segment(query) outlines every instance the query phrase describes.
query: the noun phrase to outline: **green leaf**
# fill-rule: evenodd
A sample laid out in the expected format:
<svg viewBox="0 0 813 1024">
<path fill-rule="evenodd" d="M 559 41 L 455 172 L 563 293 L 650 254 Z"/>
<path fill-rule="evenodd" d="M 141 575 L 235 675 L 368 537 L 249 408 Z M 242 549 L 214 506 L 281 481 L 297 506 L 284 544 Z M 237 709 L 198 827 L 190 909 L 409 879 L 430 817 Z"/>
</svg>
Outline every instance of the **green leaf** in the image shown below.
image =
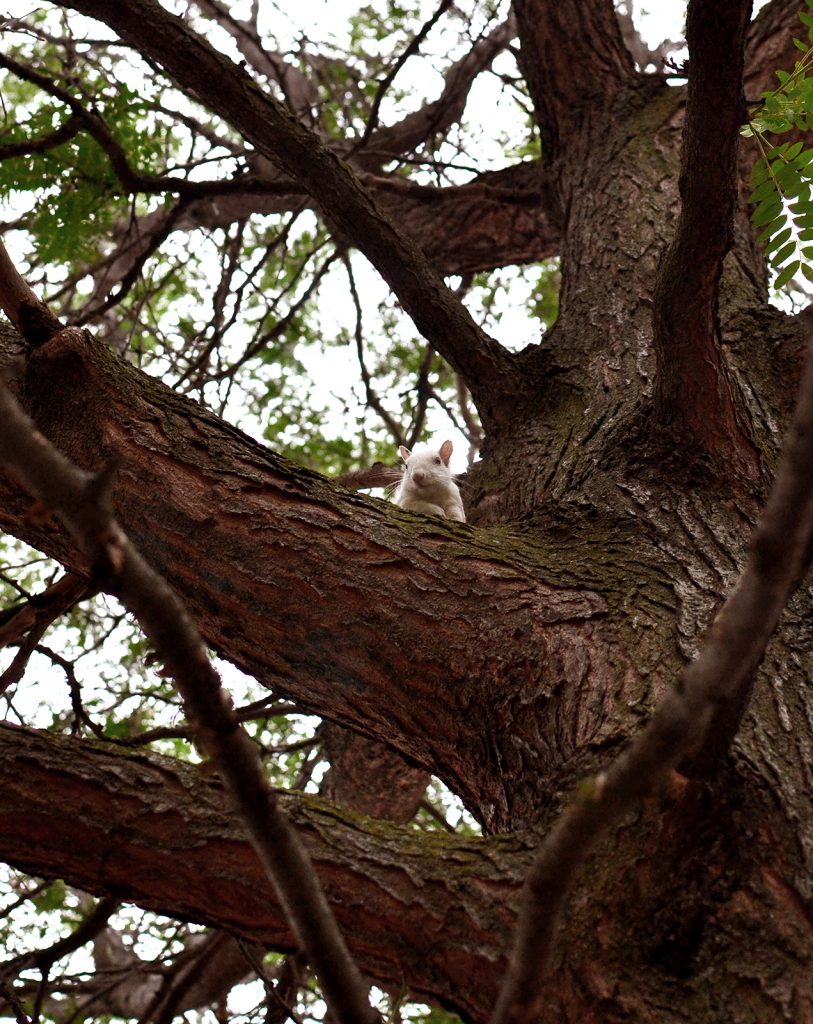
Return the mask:
<svg viewBox="0 0 813 1024">
<path fill-rule="evenodd" d="M 754 204 L 759 203 L 770 195 L 776 193 L 774 181 L 770 178 L 765 178 L 752 192 L 748 198 L 748 202 Z"/>
<path fill-rule="evenodd" d="M 796 251 L 797 247 L 795 241 L 791 241 L 778 250 L 770 261 L 770 266 L 775 269 L 781 267 Z"/>
<path fill-rule="evenodd" d="M 765 181 L 770 179 L 768 168 L 766 161 L 760 158 L 753 166 L 751 174 L 751 183 L 752 187 L 756 187 Z"/>
<path fill-rule="evenodd" d="M 765 254 L 768 255 L 790 240 L 792 233 L 792 227 L 787 227 L 770 240 L 769 244 L 765 246 Z"/>
<path fill-rule="evenodd" d="M 802 261 L 796 260 L 790 263 L 779 275 L 774 283 L 774 289 L 779 290 L 783 287 L 793 278 L 800 268 Z"/>
<path fill-rule="evenodd" d="M 775 194 L 770 197 L 759 204 L 752 214 L 751 219 L 752 224 L 757 227 L 764 225 L 775 218 L 782 211 L 782 203 Z"/>
<path fill-rule="evenodd" d="M 783 212 L 767 225 L 758 235 L 755 240 L 758 245 L 763 245 L 769 239 L 787 222 Z"/>
<path fill-rule="evenodd" d="M 803 262 L 800 269 L 804 277 L 809 281 L 813 282 L 813 268 L 809 263 Z"/>
<path fill-rule="evenodd" d="M 768 149 L 763 158 L 770 161 L 774 161 L 783 157 L 788 147 L 789 143 L 782 143 Z"/>
</svg>

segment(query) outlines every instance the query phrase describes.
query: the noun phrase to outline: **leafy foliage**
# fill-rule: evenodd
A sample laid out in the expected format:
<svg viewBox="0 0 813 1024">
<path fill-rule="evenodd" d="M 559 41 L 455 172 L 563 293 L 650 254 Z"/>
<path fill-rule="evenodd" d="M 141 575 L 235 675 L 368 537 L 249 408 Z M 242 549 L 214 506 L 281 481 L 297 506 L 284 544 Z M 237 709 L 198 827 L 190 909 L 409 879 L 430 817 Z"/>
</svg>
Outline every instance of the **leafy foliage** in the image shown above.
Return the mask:
<svg viewBox="0 0 813 1024">
<path fill-rule="evenodd" d="M 770 267 L 776 275 L 774 285 L 778 291 L 786 286 L 799 271 L 812 283 L 813 232 L 813 149 L 805 149 L 802 141 L 769 146 L 764 137 L 793 131 L 808 132 L 813 114 L 813 77 L 810 73 L 813 62 L 813 15 L 803 10 L 798 17 L 808 31 L 808 42 L 794 38 L 794 43 L 804 56 L 796 63 L 792 74 L 778 69 L 779 88 L 763 94 L 760 108 L 751 115 L 742 134 L 756 138 L 761 154 L 753 167 L 749 200 L 755 207 L 751 217 L 753 225 L 758 228 L 757 243 L 764 245 Z M 813 0 L 805 0 L 808 7 L 813 10 Z"/>
</svg>

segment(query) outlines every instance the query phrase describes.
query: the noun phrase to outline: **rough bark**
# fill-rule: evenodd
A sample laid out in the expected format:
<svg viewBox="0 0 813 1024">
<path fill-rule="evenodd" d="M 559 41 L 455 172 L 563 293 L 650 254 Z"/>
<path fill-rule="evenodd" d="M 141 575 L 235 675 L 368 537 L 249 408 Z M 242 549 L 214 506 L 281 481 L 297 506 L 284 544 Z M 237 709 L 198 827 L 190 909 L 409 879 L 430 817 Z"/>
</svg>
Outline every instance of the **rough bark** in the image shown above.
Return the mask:
<svg viewBox="0 0 813 1024">
<path fill-rule="evenodd" d="M 88 891 L 107 893 L 172 916 L 210 924 L 275 949 L 296 950 L 295 942 L 272 889 L 219 783 L 207 771 L 151 755 L 113 756 L 101 745 L 0 726 L 1 763 L 4 797 L 0 811 L 3 858 L 37 874 L 55 874 Z M 306 844 L 361 969 L 380 982 L 399 984 L 406 974 L 416 995 L 441 1000 L 476 1020 L 486 1015 L 498 980 L 529 838 L 503 838 L 484 845 L 477 839 L 419 833 L 358 815 L 312 797 L 288 795 L 285 806 Z"/>
<path fill-rule="evenodd" d="M 732 249 L 723 266 L 719 247 L 708 279 L 719 302 L 719 355 L 731 377 L 734 412 L 761 459 L 762 478 L 712 473 L 692 449 L 665 450 L 646 430 L 656 369 L 651 314 L 656 274 L 675 228 L 686 93 L 634 72 L 607 2 L 524 2 L 516 5 L 526 68 L 547 148 L 553 204 L 561 213 L 563 276 L 561 318 L 541 343 L 508 360 L 465 362 L 458 339 L 445 345 L 496 408 L 480 461 L 468 475 L 465 493 L 471 528 L 420 518 L 348 492 L 277 457 L 85 339 L 71 347 L 43 346 L 29 361 L 19 390 L 44 432 L 87 469 L 121 460 L 114 491 L 117 514 L 133 540 L 183 597 L 208 641 L 221 654 L 303 706 L 386 745 L 447 781 L 490 832 L 514 833 L 443 846 L 306 801 L 292 805 L 364 971 L 455 1008 L 474 1022 L 488 1018 L 504 963 L 519 879 L 530 857 L 529 827 L 544 835 L 570 786 L 626 743 L 691 656 L 740 568 L 764 495 L 795 386 L 801 334 L 792 320 L 766 308 L 765 270 L 740 207 L 734 212 Z M 741 732 L 721 774 L 708 785 L 675 778 L 666 802 L 630 817 L 594 855 L 581 877 L 546 986 L 542 1020 L 749 1022 L 813 1021 L 810 947 L 813 850 L 809 765 L 813 734 L 806 697 L 811 601 L 807 588 L 792 602 L 763 664 Z M 253 864 L 211 802 L 192 771 L 4 730 L 8 826 L 0 830 L 0 853 L 30 870 L 66 872 L 74 883 L 290 948 L 290 937 L 270 902 L 258 901 Z M 57 527 L 36 515 L 14 482 L 0 479 L 0 524 L 80 572 L 87 568 Z M 776 0 L 752 27 L 746 52 L 758 77 L 769 61 Z M 424 277 L 411 294 L 413 303 L 433 289 Z M 339 193 L 319 195 L 327 212 Z M 160 839 L 152 854 L 143 835 Z"/>
<path fill-rule="evenodd" d="M 785 1011 L 802 1024 L 812 1019 L 809 965 L 810 923 L 789 875 L 792 828 L 787 824 L 778 830 L 771 797 L 743 760 L 714 790 L 678 779 L 663 802 L 624 824 L 587 865 L 558 950 L 555 969 L 545 987 L 543 1022 L 597 1017 L 607 1023 L 725 1019 L 736 1023 L 781 1019 Z M 0 855 L 16 866 L 170 915 L 214 925 L 258 943 L 289 951 L 294 943 L 273 894 L 218 782 L 205 770 L 152 755 L 111 754 L 104 745 L 0 726 Z M 284 803 L 303 837 L 361 968 L 382 985 L 408 986 L 414 997 L 442 1003 L 472 1021 L 487 1019 L 501 974 L 523 875 L 533 851 L 534 837 L 525 833 L 483 839 L 419 833 L 354 814 L 312 797 L 289 795 Z M 750 984 L 752 978 L 767 975 L 774 980 L 767 986 Z"/>
</svg>

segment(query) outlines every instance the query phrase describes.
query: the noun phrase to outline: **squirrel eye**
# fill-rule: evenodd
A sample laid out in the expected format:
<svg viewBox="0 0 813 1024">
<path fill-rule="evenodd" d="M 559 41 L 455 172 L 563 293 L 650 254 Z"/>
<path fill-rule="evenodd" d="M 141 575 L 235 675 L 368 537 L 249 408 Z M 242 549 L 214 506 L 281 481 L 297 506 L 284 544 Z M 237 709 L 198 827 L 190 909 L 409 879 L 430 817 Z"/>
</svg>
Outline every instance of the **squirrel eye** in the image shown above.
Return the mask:
<svg viewBox="0 0 813 1024">
<path fill-rule="evenodd" d="M 434 460 L 435 464 L 440 465 L 441 461 L 442 460 L 438 457 L 434 457 L 436 458 Z"/>
</svg>

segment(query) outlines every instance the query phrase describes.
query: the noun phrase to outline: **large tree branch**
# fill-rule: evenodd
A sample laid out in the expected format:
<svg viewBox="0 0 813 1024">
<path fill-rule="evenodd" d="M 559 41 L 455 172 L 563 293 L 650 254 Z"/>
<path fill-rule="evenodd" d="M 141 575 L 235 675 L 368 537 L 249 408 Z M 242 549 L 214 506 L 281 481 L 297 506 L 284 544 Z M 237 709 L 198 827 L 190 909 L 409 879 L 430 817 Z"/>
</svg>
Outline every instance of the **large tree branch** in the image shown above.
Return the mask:
<svg viewBox="0 0 813 1024">
<path fill-rule="evenodd" d="M 55 875 L 90 892 L 109 895 L 167 915 L 207 923 L 272 948 L 293 952 L 297 945 L 276 898 L 218 781 L 198 768 L 153 755 L 121 756 L 99 744 L 0 725 L 0 858 L 34 874 Z M 510 897 L 518 892 L 528 853 L 528 837 L 485 840 L 438 834 L 430 837 L 399 826 L 372 821 L 309 796 L 288 794 L 280 797 L 314 861 L 337 918 L 365 974 L 389 985 L 406 982 L 416 997 L 439 999 L 476 1020 L 486 1018 L 504 961 L 504 952 L 515 916 Z"/>
<path fill-rule="evenodd" d="M 509 353 L 476 325 L 462 304 L 443 283 L 414 244 L 403 236 L 381 215 L 369 195 L 345 166 L 247 75 L 152 0 L 139 0 L 123 5 L 105 0 L 75 0 L 66 6 L 103 21 L 144 54 L 161 65 L 171 77 L 231 123 L 261 154 L 283 167 L 288 174 L 301 181 L 320 204 L 331 224 L 369 258 L 428 341 L 465 377 L 485 422 L 497 425 L 518 385 Z"/>
<path fill-rule="evenodd" d="M 742 90 L 743 48 L 752 0 L 690 0 L 686 35 L 690 52 L 690 72 L 680 181 L 681 209 L 674 238 L 662 261 L 655 289 L 653 317 L 653 335 L 656 364 L 654 406 L 656 425 L 668 442 L 712 456 L 718 468 L 733 461 L 737 470 L 749 476 L 757 475 L 756 453 L 736 419 L 729 377 L 721 350 L 717 303 L 723 260 L 731 245 L 734 207 L 737 195 L 737 154 L 740 128 L 745 118 Z"/>
<path fill-rule="evenodd" d="M 255 677 L 321 714 L 387 743 L 416 763 L 442 775 L 496 829 L 517 816 L 538 814 L 532 787 L 507 805 L 506 778 L 545 778 L 605 720 L 604 710 L 569 721 L 565 704 L 549 702 L 551 741 L 539 744 L 538 721 L 524 710 L 524 693 L 552 694 L 569 679 L 580 686 L 583 643 L 598 645 L 591 658 L 592 675 L 616 686 L 618 640 L 607 617 L 607 598 L 571 581 L 572 551 L 548 542 L 545 567 L 535 564 L 528 545 L 497 532 L 482 533 L 434 519 L 417 524 L 412 514 L 341 490 L 259 446 L 200 407 L 140 373 L 77 331 L 40 347 L 30 359 L 23 388 L 28 408 L 41 428 L 64 452 L 87 469 L 122 464 L 112 488 L 117 516 L 133 541 L 183 598 L 209 644 Z M 7 480 L 0 503 L 0 525 L 84 573 L 88 564 L 55 528 L 28 515 L 31 499 Z M 531 729 L 522 758 L 511 752 L 524 729 Z M 438 622 L 456 623 L 438 647 Z M 494 650 L 510 652 L 495 664 Z M 78 408 L 83 430 L 75 429 Z"/>
</svg>

